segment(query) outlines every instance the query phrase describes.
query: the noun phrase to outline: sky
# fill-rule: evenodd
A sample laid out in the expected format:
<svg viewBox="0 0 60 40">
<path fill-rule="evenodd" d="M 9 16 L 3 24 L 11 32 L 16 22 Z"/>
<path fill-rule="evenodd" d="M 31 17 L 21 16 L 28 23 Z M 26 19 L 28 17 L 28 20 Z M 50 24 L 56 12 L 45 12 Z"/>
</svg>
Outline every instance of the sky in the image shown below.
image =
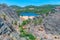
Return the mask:
<svg viewBox="0 0 60 40">
<path fill-rule="evenodd" d="M 10 6 L 11 5 L 15 5 L 25 7 L 23 6 L 33 5 L 37 6 L 49 4 L 56 5 L 54 4 L 60 5 L 60 0 L 0 0 L 0 4 L 4 3 Z"/>
</svg>

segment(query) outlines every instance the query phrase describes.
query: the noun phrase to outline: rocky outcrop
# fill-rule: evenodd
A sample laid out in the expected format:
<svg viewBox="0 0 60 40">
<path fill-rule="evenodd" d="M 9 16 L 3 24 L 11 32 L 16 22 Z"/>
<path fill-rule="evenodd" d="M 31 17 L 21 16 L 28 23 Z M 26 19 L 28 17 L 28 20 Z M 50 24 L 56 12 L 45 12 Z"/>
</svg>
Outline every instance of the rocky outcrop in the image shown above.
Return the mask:
<svg viewBox="0 0 60 40">
<path fill-rule="evenodd" d="M 56 12 L 52 14 L 48 14 L 50 15 L 48 16 L 44 19 L 44 23 L 43 23 L 45 30 L 47 34 L 52 34 L 59 35 L 60 33 L 60 12 Z"/>
<path fill-rule="evenodd" d="M 14 38 L 17 38 L 15 40 L 20 40 L 20 37 L 19 34 L 17 31 L 14 27 L 13 23 L 17 21 L 18 22 L 19 21 L 19 17 L 17 16 L 17 13 L 9 7 L 7 5 L 4 5 L 4 4 L 0 4 L 0 40 L 14 40 Z M 7 37 L 4 37 L 4 35 Z M 7 36 L 7 35 L 9 35 Z M 14 35 L 13 35 L 14 34 Z M 9 36 L 9 37 L 8 37 Z M 2 38 L 1 38 L 2 37 Z"/>
</svg>

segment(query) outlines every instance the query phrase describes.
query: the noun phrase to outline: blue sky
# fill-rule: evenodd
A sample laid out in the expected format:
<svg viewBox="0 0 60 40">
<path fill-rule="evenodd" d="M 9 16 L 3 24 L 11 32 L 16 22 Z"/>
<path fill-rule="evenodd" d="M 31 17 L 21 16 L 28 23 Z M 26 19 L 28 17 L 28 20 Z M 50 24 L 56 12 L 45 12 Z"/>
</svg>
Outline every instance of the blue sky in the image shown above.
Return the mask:
<svg viewBox="0 0 60 40">
<path fill-rule="evenodd" d="M 13 5 L 24 6 L 33 5 L 38 6 L 48 4 L 55 4 L 53 5 L 58 4 L 59 5 L 60 4 L 60 0 L 0 0 L 0 3 L 4 3 L 8 5 Z"/>
</svg>

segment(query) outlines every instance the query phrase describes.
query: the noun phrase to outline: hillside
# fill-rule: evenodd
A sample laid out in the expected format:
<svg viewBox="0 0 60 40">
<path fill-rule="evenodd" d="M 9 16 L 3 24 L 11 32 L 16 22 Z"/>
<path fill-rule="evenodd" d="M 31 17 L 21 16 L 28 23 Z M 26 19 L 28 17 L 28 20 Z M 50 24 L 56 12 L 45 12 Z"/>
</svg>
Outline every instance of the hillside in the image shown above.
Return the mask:
<svg viewBox="0 0 60 40">
<path fill-rule="evenodd" d="M 19 40 L 20 39 L 19 34 L 17 30 L 14 25 L 15 25 L 16 20 L 18 22 L 19 21 L 19 17 L 18 17 L 16 12 L 11 9 L 10 7 L 5 4 L 0 4 L 0 40 L 14 40 L 15 37 L 17 39 L 15 40 Z M 16 24 L 17 24 L 17 23 L 16 22 Z"/>
<path fill-rule="evenodd" d="M 56 11 L 55 8 L 60 6 L 60 5 L 50 5 L 38 6 L 34 6 L 30 5 L 32 6 L 21 7 L 13 5 L 14 6 L 9 6 L 5 4 L 0 4 L 0 40 L 60 40 L 60 9 Z M 30 19 L 26 20 L 22 21 L 24 20 L 21 20 L 21 17 L 19 20 L 20 13 L 21 12 L 34 12 L 38 14 L 42 14 L 40 16 L 36 17 L 35 16 L 32 20 Z M 46 13 L 47 14 L 48 13 L 47 17 L 45 14 Z M 19 15 L 19 16 L 17 15 L 18 13 Z M 49 14 L 49 12 L 50 12 L 50 13 Z M 20 23 L 21 23 L 21 24 L 20 25 Z"/>
<path fill-rule="evenodd" d="M 16 11 L 18 14 L 18 16 L 20 12 L 33 12 L 39 14 L 45 14 L 49 12 L 54 12 L 55 11 L 54 8 L 56 8 L 58 6 L 60 6 L 60 5 L 46 5 L 38 6 L 28 5 L 30 6 L 20 7 L 19 9 L 19 6 L 15 6 L 15 7 L 14 10 L 16 7 L 17 10 Z M 13 8 L 14 6 L 9 6 Z"/>
<path fill-rule="evenodd" d="M 56 11 L 48 13 L 48 16 L 45 15 L 45 14 L 41 15 L 38 17 L 33 18 L 33 20 L 30 20 L 30 19 L 24 21 L 24 20 L 20 28 L 22 27 L 23 30 L 22 30 L 22 33 L 21 34 L 23 34 L 20 36 L 27 37 L 27 33 L 32 33 L 32 35 L 34 35 L 34 37 L 32 36 L 32 38 L 31 39 L 33 39 L 33 38 L 35 39 L 34 37 L 36 37 L 36 40 L 60 40 L 60 9 L 58 8 L 59 10 L 56 10 L 54 9 Z M 59 7 L 59 6 L 55 6 L 55 7 Z M 28 32 L 25 34 L 26 31 Z M 48 7 L 47 8 L 48 8 Z"/>
</svg>

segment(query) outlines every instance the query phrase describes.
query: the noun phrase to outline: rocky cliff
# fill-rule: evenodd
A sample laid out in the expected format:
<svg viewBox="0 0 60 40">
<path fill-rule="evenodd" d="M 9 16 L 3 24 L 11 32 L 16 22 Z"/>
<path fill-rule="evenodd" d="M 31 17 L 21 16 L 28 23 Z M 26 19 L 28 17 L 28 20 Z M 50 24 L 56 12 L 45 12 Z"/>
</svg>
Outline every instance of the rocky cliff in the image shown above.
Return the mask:
<svg viewBox="0 0 60 40">
<path fill-rule="evenodd" d="M 48 15 L 50 16 L 47 16 L 44 20 L 44 25 L 43 23 L 46 33 L 51 34 L 59 35 L 60 33 L 60 12 L 56 12 L 54 13 Z"/>
<path fill-rule="evenodd" d="M 15 28 L 14 24 L 16 21 L 16 25 L 19 20 L 19 17 L 18 17 L 16 12 L 6 5 L 4 4 L 0 4 L 0 40 L 20 40 L 19 34 Z"/>
</svg>

